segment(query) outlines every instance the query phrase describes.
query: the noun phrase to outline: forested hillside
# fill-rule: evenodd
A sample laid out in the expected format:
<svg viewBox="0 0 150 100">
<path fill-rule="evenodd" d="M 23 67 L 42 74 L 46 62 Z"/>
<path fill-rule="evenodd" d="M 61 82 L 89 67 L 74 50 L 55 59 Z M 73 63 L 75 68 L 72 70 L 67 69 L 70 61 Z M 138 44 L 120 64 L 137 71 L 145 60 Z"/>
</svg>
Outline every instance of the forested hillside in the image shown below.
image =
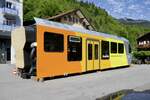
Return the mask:
<svg viewBox="0 0 150 100">
<path fill-rule="evenodd" d="M 120 22 L 127 25 L 134 25 L 141 26 L 145 27 L 150 28 L 150 21 L 144 20 L 137 20 L 126 18 L 122 18 L 124 19 L 119 19 Z"/>
<path fill-rule="evenodd" d="M 24 21 L 30 20 L 34 18 L 32 17 L 40 17 L 45 18 L 43 17 L 53 16 L 60 13 L 65 12 L 69 10 L 80 8 L 85 15 L 91 22 L 94 27 L 95 27 L 96 31 L 104 32 L 109 34 L 113 34 L 121 36 L 123 36 L 129 39 L 134 49 L 135 48 L 136 40 L 136 39 L 139 35 L 149 31 L 150 33 L 150 28 L 137 25 L 129 25 L 121 23 L 121 22 L 109 15 L 108 14 L 105 10 L 95 6 L 94 4 L 90 4 L 82 2 L 78 2 L 77 0 L 24 0 Z"/>
</svg>

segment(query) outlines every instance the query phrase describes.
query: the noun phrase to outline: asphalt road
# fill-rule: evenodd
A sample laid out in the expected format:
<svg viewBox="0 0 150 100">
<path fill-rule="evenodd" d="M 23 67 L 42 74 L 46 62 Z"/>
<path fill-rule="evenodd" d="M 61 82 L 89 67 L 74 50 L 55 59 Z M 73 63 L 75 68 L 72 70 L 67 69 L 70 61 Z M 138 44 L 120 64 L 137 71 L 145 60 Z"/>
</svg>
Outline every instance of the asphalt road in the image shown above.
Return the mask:
<svg viewBox="0 0 150 100">
<path fill-rule="evenodd" d="M 119 69 L 105 71 L 92 73 L 81 75 L 74 76 L 63 78 L 59 78 L 42 82 L 37 82 L 32 80 L 26 79 L 22 79 L 14 75 L 13 75 L 12 71 L 14 67 L 14 65 L 7 64 L 5 65 L 1 64 L 3 65 L 0 65 L 0 100 L 95 100 L 95 99 L 113 92 L 124 89 L 134 89 L 140 91 L 148 89 L 150 89 L 150 65 L 132 65 L 131 67 Z"/>
</svg>

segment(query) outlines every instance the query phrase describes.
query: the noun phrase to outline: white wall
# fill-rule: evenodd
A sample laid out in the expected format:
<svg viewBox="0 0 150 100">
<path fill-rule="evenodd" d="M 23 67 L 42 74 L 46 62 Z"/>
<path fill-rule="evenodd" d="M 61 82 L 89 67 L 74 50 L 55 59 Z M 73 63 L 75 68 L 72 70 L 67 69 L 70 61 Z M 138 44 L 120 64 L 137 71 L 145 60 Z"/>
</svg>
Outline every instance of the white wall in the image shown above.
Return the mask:
<svg viewBox="0 0 150 100">
<path fill-rule="evenodd" d="M 17 25 L 22 26 L 23 24 L 23 0 L 19 0 L 21 1 L 18 3 L 16 3 L 16 8 L 18 9 L 19 15 L 19 19 L 17 19 Z M 15 64 L 16 62 L 16 56 L 14 47 L 11 45 L 11 64 Z"/>
<path fill-rule="evenodd" d="M 16 56 L 14 47 L 11 45 L 11 64 L 15 64 L 16 62 Z"/>
</svg>

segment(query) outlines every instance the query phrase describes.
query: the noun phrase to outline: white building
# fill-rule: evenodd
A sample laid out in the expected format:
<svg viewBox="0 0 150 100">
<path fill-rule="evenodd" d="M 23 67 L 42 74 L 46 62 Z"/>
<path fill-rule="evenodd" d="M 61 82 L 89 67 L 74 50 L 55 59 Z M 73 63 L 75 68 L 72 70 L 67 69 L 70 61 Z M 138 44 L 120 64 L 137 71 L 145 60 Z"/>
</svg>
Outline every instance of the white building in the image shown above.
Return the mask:
<svg viewBox="0 0 150 100">
<path fill-rule="evenodd" d="M 22 25 L 23 23 L 23 0 L 0 0 L 0 64 L 2 59 L 2 57 L 1 56 L 5 54 L 4 58 L 8 61 L 11 59 L 11 32 L 14 28 Z"/>
</svg>

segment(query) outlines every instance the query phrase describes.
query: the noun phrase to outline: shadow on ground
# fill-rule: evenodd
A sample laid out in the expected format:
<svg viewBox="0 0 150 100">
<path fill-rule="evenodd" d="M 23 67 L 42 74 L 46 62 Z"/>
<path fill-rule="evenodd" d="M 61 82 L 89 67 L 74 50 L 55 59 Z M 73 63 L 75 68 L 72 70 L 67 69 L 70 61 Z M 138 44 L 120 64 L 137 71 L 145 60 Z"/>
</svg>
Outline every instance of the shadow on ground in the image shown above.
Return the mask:
<svg viewBox="0 0 150 100">
<path fill-rule="evenodd" d="M 150 90 L 141 91 L 139 92 L 140 91 L 135 91 L 131 89 L 127 90 L 124 90 L 118 91 L 114 93 L 109 94 L 100 98 L 95 99 L 97 100 L 150 100 Z"/>
</svg>

